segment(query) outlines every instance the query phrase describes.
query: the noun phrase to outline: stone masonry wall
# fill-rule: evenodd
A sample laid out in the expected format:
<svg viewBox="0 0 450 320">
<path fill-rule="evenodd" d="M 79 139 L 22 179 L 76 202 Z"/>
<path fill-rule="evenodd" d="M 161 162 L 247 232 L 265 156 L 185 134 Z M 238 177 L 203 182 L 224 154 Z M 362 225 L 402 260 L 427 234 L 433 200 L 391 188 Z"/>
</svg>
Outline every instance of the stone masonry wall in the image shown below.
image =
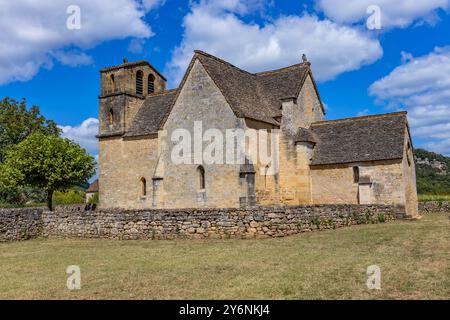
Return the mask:
<svg viewBox="0 0 450 320">
<path fill-rule="evenodd" d="M 330 205 L 324 206 L 305 206 L 270 208 L 232 209 L 205 209 L 141 210 L 126 211 L 120 210 L 82 211 L 44 212 L 43 217 L 43 236 L 119 239 L 125 240 L 136 239 L 197 239 L 258 238 L 281 237 L 314 230 L 332 229 L 356 224 L 377 223 L 393 220 L 396 216 L 396 208 L 392 206 Z"/>
<path fill-rule="evenodd" d="M 227 164 L 225 151 L 220 156 L 222 160 L 218 163 L 208 164 L 202 157 L 201 152 L 194 149 L 196 136 L 194 128 L 194 121 L 200 120 L 202 134 L 211 129 L 220 131 L 223 136 L 222 150 L 227 150 L 227 129 L 246 128 L 243 119 L 238 119 L 219 89 L 206 71 L 198 59 L 194 64 L 190 73 L 184 84 L 164 126 L 166 133 L 162 144 L 166 147 L 160 156 L 163 164 L 162 177 L 165 178 L 161 181 L 163 192 L 160 207 L 165 208 L 215 207 L 223 208 L 240 206 L 241 188 L 239 181 L 240 164 Z M 183 150 L 189 159 L 184 163 L 175 163 L 172 153 L 181 154 L 174 147 L 179 147 L 184 144 L 172 140 L 173 132 L 184 129 L 190 132 L 191 139 L 190 144 L 191 150 Z M 198 171 L 199 163 L 203 166 L 205 174 L 205 189 L 200 188 L 200 180 Z M 203 141 L 202 150 L 206 153 L 211 142 Z M 174 139 L 180 139 L 176 133 Z M 215 154 L 219 154 L 216 148 Z M 200 161 L 196 159 L 200 155 Z"/>
<path fill-rule="evenodd" d="M 418 207 L 419 205 L 419 212 L 420 214 L 433 213 L 440 212 L 449 213 L 450 211 L 450 201 L 429 201 L 427 202 L 419 202 Z"/>
<path fill-rule="evenodd" d="M 353 163 L 338 165 L 332 165 L 314 166 L 311 171 L 313 204 L 343 204 L 347 203 L 354 204 L 358 204 L 358 183 L 354 182 L 353 169 L 354 166 L 359 166 L 360 176 L 369 176 L 372 182 L 369 201 L 374 204 L 381 204 L 404 205 L 404 189 L 402 175 L 402 165 L 400 161 L 394 160 Z"/>
<path fill-rule="evenodd" d="M 42 219 L 43 208 L 32 208 L 10 209 L 0 209 L 0 242 L 4 241 L 21 240 L 26 240 L 40 236 L 42 231 Z"/>
<path fill-rule="evenodd" d="M 59 207 L 53 212 L 46 211 L 42 208 L 0 209 L 0 241 L 25 240 L 41 236 L 53 237 L 96 238 L 128 240 L 135 239 L 147 240 L 156 239 L 216 239 L 239 238 L 245 239 L 254 238 L 282 237 L 309 231 L 338 228 L 358 224 L 379 223 L 395 220 L 399 211 L 398 207 L 386 205 L 319 205 L 315 206 L 265 207 L 242 209 L 184 209 L 162 210 L 131 210 L 127 211 L 118 209 L 96 211 L 92 210 L 85 210 L 85 206 L 69 206 Z"/>
<path fill-rule="evenodd" d="M 155 169 L 158 158 L 158 142 L 156 138 L 146 138 L 122 140 L 121 138 L 111 139 L 101 139 L 99 142 L 99 175 L 100 183 L 99 187 L 100 207 L 107 207 L 112 204 L 117 208 L 139 209 L 152 207 L 152 175 Z M 146 179 L 146 196 L 142 194 L 141 178 Z"/>
</svg>

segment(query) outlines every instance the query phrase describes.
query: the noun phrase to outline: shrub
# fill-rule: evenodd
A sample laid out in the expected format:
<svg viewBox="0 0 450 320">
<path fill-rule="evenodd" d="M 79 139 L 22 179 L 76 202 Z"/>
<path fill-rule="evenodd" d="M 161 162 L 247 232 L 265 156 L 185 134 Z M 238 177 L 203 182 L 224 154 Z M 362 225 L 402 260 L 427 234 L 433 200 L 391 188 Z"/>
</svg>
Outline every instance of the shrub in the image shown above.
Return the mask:
<svg viewBox="0 0 450 320">
<path fill-rule="evenodd" d="M 157 229 L 153 228 L 151 230 L 151 239 L 154 240 L 156 239 L 156 230 Z"/>
<path fill-rule="evenodd" d="M 378 213 L 378 220 L 381 224 L 382 223 L 386 222 L 386 217 L 384 213 Z"/>
<path fill-rule="evenodd" d="M 99 200 L 99 195 L 97 191 L 89 200 L 88 203 L 91 204 L 98 204 Z"/>
<path fill-rule="evenodd" d="M 57 191 L 54 193 L 53 200 L 56 205 L 60 205 L 79 204 L 84 204 L 85 202 L 85 193 L 81 191 L 74 190 L 70 190 L 66 192 L 61 192 Z"/>
<path fill-rule="evenodd" d="M 314 216 L 311 220 L 311 224 L 315 225 L 318 228 L 316 229 L 320 229 L 321 224 L 322 222 L 320 218 L 316 216 Z"/>
<path fill-rule="evenodd" d="M 362 215 L 358 215 L 356 219 L 357 224 L 367 224 L 368 222 L 367 218 L 365 214 L 364 215 L 360 214 Z"/>
<path fill-rule="evenodd" d="M 28 228 L 23 228 L 21 231 L 21 237 L 23 240 L 27 240 L 31 239 L 31 236 L 29 232 Z"/>
</svg>

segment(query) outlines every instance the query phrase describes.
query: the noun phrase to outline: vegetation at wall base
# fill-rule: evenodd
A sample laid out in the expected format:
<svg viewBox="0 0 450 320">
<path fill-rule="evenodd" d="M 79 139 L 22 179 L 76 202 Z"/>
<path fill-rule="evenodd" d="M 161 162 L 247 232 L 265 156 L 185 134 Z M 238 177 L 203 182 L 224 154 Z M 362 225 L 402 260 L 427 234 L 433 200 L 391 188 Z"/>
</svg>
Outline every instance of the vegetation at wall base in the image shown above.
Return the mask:
<svg viewBox="0 0 450 320">
<path fill-rule="evenodd" d="M 98 204 L 99 202 L 99 193 L 97 192 L 89 199 L 88 203 L 91 204 Z"/>
</svg>

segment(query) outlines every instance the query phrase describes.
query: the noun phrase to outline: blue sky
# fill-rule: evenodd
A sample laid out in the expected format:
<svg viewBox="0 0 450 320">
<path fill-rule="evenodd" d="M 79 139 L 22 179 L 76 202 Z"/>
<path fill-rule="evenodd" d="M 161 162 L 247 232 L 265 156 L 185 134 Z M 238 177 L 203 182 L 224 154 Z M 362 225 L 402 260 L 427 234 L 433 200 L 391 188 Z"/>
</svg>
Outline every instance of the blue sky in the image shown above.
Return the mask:
<svg viewBox="0 0 450 320">
<path fill-rule="evenodd" d="M 0 0 L 0 25 L 3 31 L 0 35 L 0 97 L 26 98 L 29 104 L 39 105 L 44 115 L 63 126 L 65 136 L 72 138 L 88 149 L 93 155 L 97 154 L 96 140 L 99 84 L 99 68 L 119 64 L 125 56 L 130 60 L 147 59 L 168 78 L 170 87 L 176 87 L 195 49 L 200 49 L 216 55 L 252 72 L 268 70 L 300 62 L 302 52 L 306 53 L 312 65 L 322 99 L 327 107 L 327 118 L 331 119 L 404 110 L 408 111 L 415 146 L 450 155 L 450 0 L 325 0 L 303 1 L 277 0 L 270 1 L 252 0 L 200 0 L 192 1 L 158 0 L 38 1 L 33 5 L 24 0 L 11 1 Z M 80 29 L 68 29 L 66 23 L 73 11 L 66 13 L 70 4 L 76 4 L 80 9 Z M 366 11 L 371 4 L 379 8 L 380 28 L 372 29 L 367 28 L 367 19 L 378 17 Z"/>
</svg>

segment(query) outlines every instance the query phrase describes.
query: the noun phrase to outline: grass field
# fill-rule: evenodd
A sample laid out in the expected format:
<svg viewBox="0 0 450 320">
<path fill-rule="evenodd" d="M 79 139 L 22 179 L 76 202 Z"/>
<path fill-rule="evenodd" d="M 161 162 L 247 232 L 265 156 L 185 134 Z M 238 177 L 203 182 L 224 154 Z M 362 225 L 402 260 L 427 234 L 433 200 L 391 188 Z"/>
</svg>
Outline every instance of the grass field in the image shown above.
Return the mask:
<svg viewBox="0 0 450 320">
<path fill-rule="evenodd" d="M 416 221 L 400 221 L 384 224 L 358 226 L 342 229 L 302 234 L 285 238 L 260 240 L 164 241 L 56 240 L 42 239 L 11 243 L 0 243 L 0 299 L 239 299 L 450 299 L 450 226 L 448 214 L 433 214 Z M 66 269 L 68 265 L 80 265 L 82 290 L 71 291 L 66 288 Z M 381 268 L 381 290 L 368 290 L 366 285 L 367 277 L 367 267 L 375 264 Z"/>
<path fill-rule="evenodd" d="M 418 195 L 419 201 L 423 202 L 430 201 L 450 201 L 450 195 Z"/>
</svg>

